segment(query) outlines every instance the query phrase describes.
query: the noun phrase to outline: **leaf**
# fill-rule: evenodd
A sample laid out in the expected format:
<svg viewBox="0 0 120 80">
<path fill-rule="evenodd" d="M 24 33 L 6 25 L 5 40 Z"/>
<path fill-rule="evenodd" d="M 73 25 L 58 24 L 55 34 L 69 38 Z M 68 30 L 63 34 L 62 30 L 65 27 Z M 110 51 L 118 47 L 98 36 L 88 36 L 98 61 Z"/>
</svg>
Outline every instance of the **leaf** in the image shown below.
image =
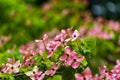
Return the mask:
<svg viewBox="0 0 120 80">
<path fill-rule="evenodd" d="M 82 68 L 83 67 L 86 67 L 88 64 L 87 60 L 85 58 L 81 63 Z"/>
<path fill-rule="evenodd" d="M 62 76 L 60 75 L 54 75 L 51 79 L 51 77 L 46 80 L 62 80 Z"/>
<path fill-rule="evenodd" d="M 14 80 L 16 79 L 12 76 L 9 76 L 9 80 Z"/>
<path fill-rule="evenodd" d="M 48 58 L 45 62 L 46 67 L 49 68 L 50 68 L 51 64 L 51 62 Z"/>
<path fill-rule="evenodd" d="M 96 42 L 95 38 L 91 37 L 87 37 L 89 38 L 85 38 L 83 41 L 83 46 L 84 44 L 83 48 L 83 52 L 86 54 L 87 53 L 94 54 L 96 51 Z"/>
<path fill-rule="evenodd" d="M 8 74 L 2 73 L 4 74 L 0 74 L 0 80 L 15 80 L 13 76 Z"/>
</svg>

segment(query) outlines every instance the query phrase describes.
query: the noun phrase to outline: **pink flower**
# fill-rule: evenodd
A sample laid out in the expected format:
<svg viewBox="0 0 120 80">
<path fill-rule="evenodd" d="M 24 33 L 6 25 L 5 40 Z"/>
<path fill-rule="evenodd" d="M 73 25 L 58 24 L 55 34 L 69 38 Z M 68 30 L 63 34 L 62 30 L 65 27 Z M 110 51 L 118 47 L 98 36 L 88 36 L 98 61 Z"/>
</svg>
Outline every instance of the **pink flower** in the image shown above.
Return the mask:
<svg viewBox="0 0 120 80">
<path fill-rule="evenodd" d="M 71 37 L 66 40 L 70 40 L 73 41 L 76 40 L 80 35 L 80 34 L 76 29 L 72 34 L 72 30 L 70 29 L 68 29 L 68 35 Z"/>
<path fill-rule="evenodd" d="M 79 67 L 80 63 L 81 62 L 76 62 L 72 63 L 71 67 L 72 65 L 72 69 L 73 67 L 75 69 Z"/>
<path fill-rule="evenodd" d="M 67 57 L 68 58 L 64 61 L 68 64 L 67 65 L 71 66 L 74 60 L 75 59 L 71 56 Z"/>
<path fill-rule="evenodd" d="M 37 54 L 38 53 L 42 56 L 43 56 L 45 49 L 46 46 L 45 45 L 43 42 L 38 42 L 40 43 L 37 43 L 38 48 L 36 50 Z"/>
<path fill-rule="evenodd" d="M 46 46 L 48 51 L 48 55 L 47 58 L 50 58 L 54 53 L 57 49 L 58 47 L 55 43 L 54 45 L 51 41 L 51 43 L 48 43 Z"/>
<path fill-rule="evenodd" d="M 66 46 L 64 49 L 64 53 L 70 55 L 71 55 L 72 50 L 71 50 L 69 46 Z"/>
<path fill-rule="evenodd" d="M 19 70 L 21 66 L 21 65 L 20 61 L 16 61 L 10 58 L 8 58 L 8 63 L 7 64 L 3 64 L 2 67 L 1 71 L 4 73 L 9 73 L 10 74 L 19 72 Z"/>
<path fill-rule="evenodd" d="M 30 42 L 25 45 L 21 46 L 21 47 L 19 51 L 21 53 L 24 55 L 29 55 L 27 54 L 31 55 L 32 54 L 28 52 L 31 50 L 34 50 L 35 46 L 35 43 L 34 42 Z"/>
<path fill-rule="evenodd" d="M 8 71 L 8 67 L 4 64 L 2 64 L 1 69 L 0 73 L 1 72 L 2 73 L 7 73 Z"/>
<path fill-rule="evenodd" d="M 92 78 L 92 73 L 89 67 L 88 67 L 84 70 L 83 74 L 77 73 L 75 75 L 75 79 L 78 80 L 85 80 L 83 79 L 88 80 L 99 80 L 97 75 L 93 77 Z"/>
<path fill-rule="evenodd" d="M 45 76 L 44 72 L 43 74 L 42 71 L 41 72 L 37 66 L 35 66 L 33 70 L 25 73 L 25 74 L 31 78 L 33 80 L 43 80 Z"/>
<path fill-rule="evenodd" d="M 65 42 L 66 34 L 60 34 L 58 35 L 57 35 L 53 41 L 53 43 L 58 45 L 59 46 L 64 46 L 67 42 L 66 40 Z"/>
<path fill-rule="evenodd" d="M 77 39 L 79 37 L 80 33 L 76 30 L 75 30 L 72 35 L 72 40 L 70 41 L 73 41 Z"/>
<path fill-rule="evenodd" d="M 58 59 L 61 61 L 65 61 L 67 59 L 67 55 L 65 54 L 64 54 Z"/>
<path fill-rule="evenodd" d="M 51 76 L 53 76 L 56 72 L 59 67 L 59 62 L 55 62 L 57 63 L 53 62 L 52 61 L 51 68 L 45 71 L 45 74 Z"/>
<path fill-rule="evenodd" d="M 29 67 L 33 65 L 34 63 L 35 65 L 36 60 L 37 59 L 30 56 L 24 56 L 23 59 L 22 67 Z"/>
<path fill-rule="evenodd" d="M 73 50 L 71 50 L 69 46 L 66 46 L 64 50 L 64 54 L 60 56 L 59 60 L 62 61 L 66 62 L 64 63 L 70 66 L 75 69 L 79 67 L 80 63 L 83 61 L 84 57 L 82 56 L 78 56 L 78 54 Z"/>
<path fill-rule="evenodd" d="M 59 68 L 59 62 L 52 62 L 51 67 L 51 69 L 56 70 Z"/>
<path fill-rule="evenodd" d="M 45 41 L 48 37 L 47 33 L 46 35 L 45 33 L 42 38 L 40 40 L 36 40 L 34 41 L 38 43 L 37 46 L 38 44 L 38 48 L 35 50 L 41 55 L 45 54 L 44 53 L 45 47 L 46 49 Z"/>
<path fill-rule="evenodd" d="M 118 22 L 113 21 L 109 21 L 108 26 L 109 28 L 113 30 L 118 31 L 120 30 L 120 23 Z"/>
</svg>

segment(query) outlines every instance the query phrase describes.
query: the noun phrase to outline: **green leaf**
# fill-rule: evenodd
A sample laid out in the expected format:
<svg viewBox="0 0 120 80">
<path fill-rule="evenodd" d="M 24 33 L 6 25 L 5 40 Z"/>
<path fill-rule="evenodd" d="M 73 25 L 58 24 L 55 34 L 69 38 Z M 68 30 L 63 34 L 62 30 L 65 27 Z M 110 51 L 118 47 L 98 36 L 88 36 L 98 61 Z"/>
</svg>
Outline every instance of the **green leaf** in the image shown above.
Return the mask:
<svg viewBox="0 0 120 80">
<path fill-rule="evenodd" d="M 62 76 L 60 75 L 54 75 L 51 79 L 51 77 L 46 80 L 62 80 Z"/>
<path fill-rule="evenodd" d="M 9 80 L 14 80 L 16 79 L 12 76 L 9 76 Z"/>
<path fill-rule="evenodd" d="M 86 67 L 88 64 L 87 60 L 85 58 L 81 63 L 82 68 L 83 67 Z"/>
<path fill-rule="evenodd" d="M 51 64 L 51 62 L 48 58 L 45 62 L 46 67 L 49 68 L 50 68 Z"/>
<path fill-rule="evenodd" d="M 96 42 L 95 38 L 91 37 L 87 37 L 89 38 L 85 38 L 83 41 L 83 46 L 84 44 L 83 48 L 83 52 L 86 54 L 87 53 L 94 54 L 96 51 Z"/>
<path fill-rule="evenodd" d="M 15 80 L 11 78 L 11 79 L 10 78 L 10 76 L 13 77 L 11 75 L 3 73 L 4 74 L 0 74 L 0 80 L 1 80 Z"/>
</svg>

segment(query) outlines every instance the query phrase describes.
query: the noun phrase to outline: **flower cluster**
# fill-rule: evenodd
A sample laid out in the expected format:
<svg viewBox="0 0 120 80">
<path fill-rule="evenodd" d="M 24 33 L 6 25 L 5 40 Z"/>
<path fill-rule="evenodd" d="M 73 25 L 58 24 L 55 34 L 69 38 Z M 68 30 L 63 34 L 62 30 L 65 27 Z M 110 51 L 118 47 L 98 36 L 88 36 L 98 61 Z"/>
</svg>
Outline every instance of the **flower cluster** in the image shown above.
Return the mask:
<svg viewBox="0 0 120 80">
<path fill-rule="evenodd" d="M 107 70 L 106 66 L 105 66 L 101 68 L 100 68 L 99 72 L 100 70 L 99 74 L 97 74 L 94 76 L 92 76 L 92 72 L 90 68 L 88 67 L 84 70 L 83 74 L 79 73 L 76 73 L 75 75 L 75 79 L 78 80 L 85 80 L 83 79 L 88 80 L 119 80 L 120 78 L 120 60 L 117 60 L 117 63 L 111 71 L 107 71 Z"/>
<path fill-rule="evenodd" d="M 81 27 L 80 31 L 81 35 L 82 38 L 83 36 L 83 38 L 87 36 L 92 36 L 105 39 L 107 40 L 115 38 L 114 37 L 114 33 L 112 32 L 107 32 L 107 31 L 103 29 L 102 25 L 101 25 L 97 23 L 98 24 L 94 24 L 94 27 L 90 28 L 90 29 L 86 27 L 82 26 L 84 27 Z"/>
<path fill-rule="evenodd" d="M 75 70 L 75 79 L 78 80 L 101 80 L 105 79 L 110 80 L 118 80 L 120 79 L 119 74 L 120 76 L 120 61 L 117 61 L 117 65 L 110 71 L 107 71 L 105 66 L 102 68 L 100 68 L 100 74 L 96 74 L 95 76 L 92 75 L 92 71 L 90 69 L 88 65 L 87 69 L 84 65 L 84 67 L 82 66 L 81 65 L 83 61 L 86 61 L 86 57 L 81 54 L 80 52 L 80 55 L 76 49 L 73 49 L 72 45 L 69 44 L 71 43 L 75 43 L 79 41 L 75 39 L 80 39 L 81 36 L 85 33 L 81 34 L 80 35 L 81 31 L 80 32 L 76 30 L 74 31 L 70 28 L 66 30 L 61 30 L 61 32 L 52 39 L 49 39 L 47 34 L 44 34 L 42 38 L 39 40 L 35 40 L 36 43 L 32 42 L 31 42 L 28 44 L 22 46 L 20 50 L 20 52 L 23 56 L 21 62 L 19 61 L 15 61 L 14 59 L 10 58 L 8 58 L 8 63 L 2 65 L 0 69 L 0 74 L 4 73 L 13 74 L 13 75 L 20 72 L 23 68 L 23 72 L 33 80 L 43 80 L 56 74 L 58 74 L 57 71 L 58 71 L 62 68 L 60 67 L 66 67 Z M 95 27 L 91 29 L 90 29 L 87 35 L 89 36 L 92 35 L 91 32 L 97 34 L 99 37 L 103 31 L 103 34 L 107 36 L 101 36 L 104 37 L 105 39 L 109 39 L 110 38 L 103 30 L 102 32 L 102 28 Z M 54 55 L 58 55 L 57 60 L 52 60 L 52 57 L 54 57 Z M 30 71 L 26 70 L 24 71 L 25 68 L 32 68 L 34 69 Z M 46 66 L 48 65 L 44 62 L 48 60 L 50 65 L 51 66 Z M 86 28 L 82 27 L 82 32 L 86 32 Z M 57 54 L 58 49 L 59 50 L 60 48 L 60 50 L 60 54 Z M 82 71 L 79 73 L 80 70 L 77 69 L 81 69 L 83 67 L 83 71 Z M 37 57 L 38 55 L 38 59 Z M 94 32 L 95 31 L 97 32 Z"/>
<path fill-rule="evenodd" d="M 6 73 L 10 74 L 19 72 L 20 67 L 21 69 L 21 65 L 20 61 L 15 61 L 14 59 L 10 58 L 8 58 L 8 63 L 6 64 L 2 64 L 1 71 L 0 73 Z"/>
<path fill-rule="evenodd" d="M 62 31 L 51 40 L 52 39 L 48 39 L 48 35 L 46 34 L 44 34 L 42 38 L 39 40 L 35 40 L 36 43 L 32 42 L 28 43 L 30 44 L 24 45 L 22 46 L 20 50 L 20 54 L 21 52 L 23 56 L 22 60 L 23 59 L 21 63 L 19 62 L 21 61 L 15 61 L 15 60 L 10 58 L 9 57 L 8 62 L 7 64 L 3 64 L 1 68 L 1 73 L 10 73 L 8 74 L 18 73 L 20 68 L 22 69 L 31 67 L 35 66 L 33 70 L 32 71 L 28 71 L 24 73 L 31 78 L 33 80 L 43 80 L 45 76 L 52 76 L 56 74 L 56 72 L 60 67 L 61 66 L 68 66 L 74 69 L 78 68 L 79 67 L 81 62 L 83 61 L 84 57 L 85 56 L 79 56 L 77 52 L 76 51 L 71 49 L 70 46 L 67 45 L 68 42 L 72 42 L 79 38 L 80 34 L 77 30 L 73 31 L 71 30 L 73 29 L 69 29 L 65 30 L 60 30 Z M 46 60 L 47 59 L 51 60 L 51 58 L 54 54 L 58 54 L 56 53 L 55 52 L 59 49 L 57 48 L 62 47 L 63 49 L 63 51 L 61 51 L 61 53 L 58 58 L 59 58 L 57 62 L 51 61 L 51 66 L 48 68 L 47 68 L 40 70 L 40 66 L 39 68 L 38 65 L 35 64 L 37 60 L 38 59 L 34 56 L 38 55 L 42 57 L 44 57 L 45 52 L 47 52 Z M 64 53 L 62 52 L 64 51 Z"/>
</svg>

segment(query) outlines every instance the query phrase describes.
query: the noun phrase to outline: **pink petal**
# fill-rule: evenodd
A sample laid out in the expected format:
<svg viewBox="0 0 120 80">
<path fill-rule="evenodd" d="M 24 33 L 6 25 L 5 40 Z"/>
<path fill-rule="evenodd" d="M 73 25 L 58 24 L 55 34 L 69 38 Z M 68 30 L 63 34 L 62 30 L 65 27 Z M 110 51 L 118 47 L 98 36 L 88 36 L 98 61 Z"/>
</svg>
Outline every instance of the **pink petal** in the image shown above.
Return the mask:
<svg viewBox="0 0 120 80">
<path fill-rule="evenodd" d="M 71 66 L 75 69 L 79 67 L 80 63 L 81 62 L 74 62 L 74 64 L 73 62 Z"/>
<path fill-rule="evenodd" d="M 79 37 L 80 33 L 76 30 L 75 30 L 72 35 L 72 40 L 70 41 L 73 41 Z"/>
<path fill-rule="evenodd" d="M 79 55 L 74 51 L 76 50 L 72 50 L 70 53 L 70 55 L 74 57 L 75 55 Z"/>
<path fill-rule="evenodd" d="M 43 74 L 37 79 L 40 80 L 44 80 L 45 74 Z"/>
<path fill-rule="evenodd" d="M 84 77 L 81 75 L 83 74 L 77 73 L 75 75 L 75 80 L 84 80 Z"/>
<path fill-rule="evenodd" d="M 59 59 L 61 61 L 65 61 L 67 59 L 67 55 L 63 54 Z"/>
<path fill-rule="evenodd" d="M 43 35 L 43 40 L 46 40 L 48 37 L 48 35 L 46 34 Z"/>
<path fill-rule="evenodd" d="M 89 67 L 88 67 L 84 70 L 84 74 L 83 72 L 85 78 L 88 80 L 92 78 L 92 73 Z"/>
<path fill-rule="evenodd" d="M 72 56 L 70 56 L 66 59 L 66 63 L 69 65 L 71 65 L 72 64 L 74 60 Z"/>
<path fill-rule="evenodd" d="M 39 43 L 43 41 L 41 40 L 35 40 L 35 42 Z"/>
<path fill-rule="evenodd" d="M 69 46 L 66 46 L 64 50 L 64 51 L 66 54 L 70 54 L 71 52 L 71 50 Z"/>
<path fill-rule="evenodd" d="M 100 79 L 103 79 L 105 76 L 106 71 L 105 73 L 106 70 L 106 66 L 105 66 L 101 68 L 100 69 Z"/>
<path fill-rule="evenodd" d="M 45 74 L 50 76 L 54 75 L 56 71 L 55 71 L 51 69 L 46 71 L 45 70 Z"/>
<path fill-rule="evenodd" d="M 57 62 L 58 63 L 52 62 L 51 68 L 55 70 L 57 70 L 59 67 L 59 63 Z"/>
<path fill-rule="evenodd" d="M 49 52 L 47 58 L 50 58 L 53 54 L 53 52 Z"/>
<path fill-rule="evenodd" d="M 13 64 L 14 62 L 15 61 L 11 58 L 8 58 L 8 63 Z"/>
<path fill-rule="evenodd" d="M 82 62 L 84 60 L 84 56 L 81 56 L 77 58 L 76 61 L 78 62 Z"/>
</svg>

